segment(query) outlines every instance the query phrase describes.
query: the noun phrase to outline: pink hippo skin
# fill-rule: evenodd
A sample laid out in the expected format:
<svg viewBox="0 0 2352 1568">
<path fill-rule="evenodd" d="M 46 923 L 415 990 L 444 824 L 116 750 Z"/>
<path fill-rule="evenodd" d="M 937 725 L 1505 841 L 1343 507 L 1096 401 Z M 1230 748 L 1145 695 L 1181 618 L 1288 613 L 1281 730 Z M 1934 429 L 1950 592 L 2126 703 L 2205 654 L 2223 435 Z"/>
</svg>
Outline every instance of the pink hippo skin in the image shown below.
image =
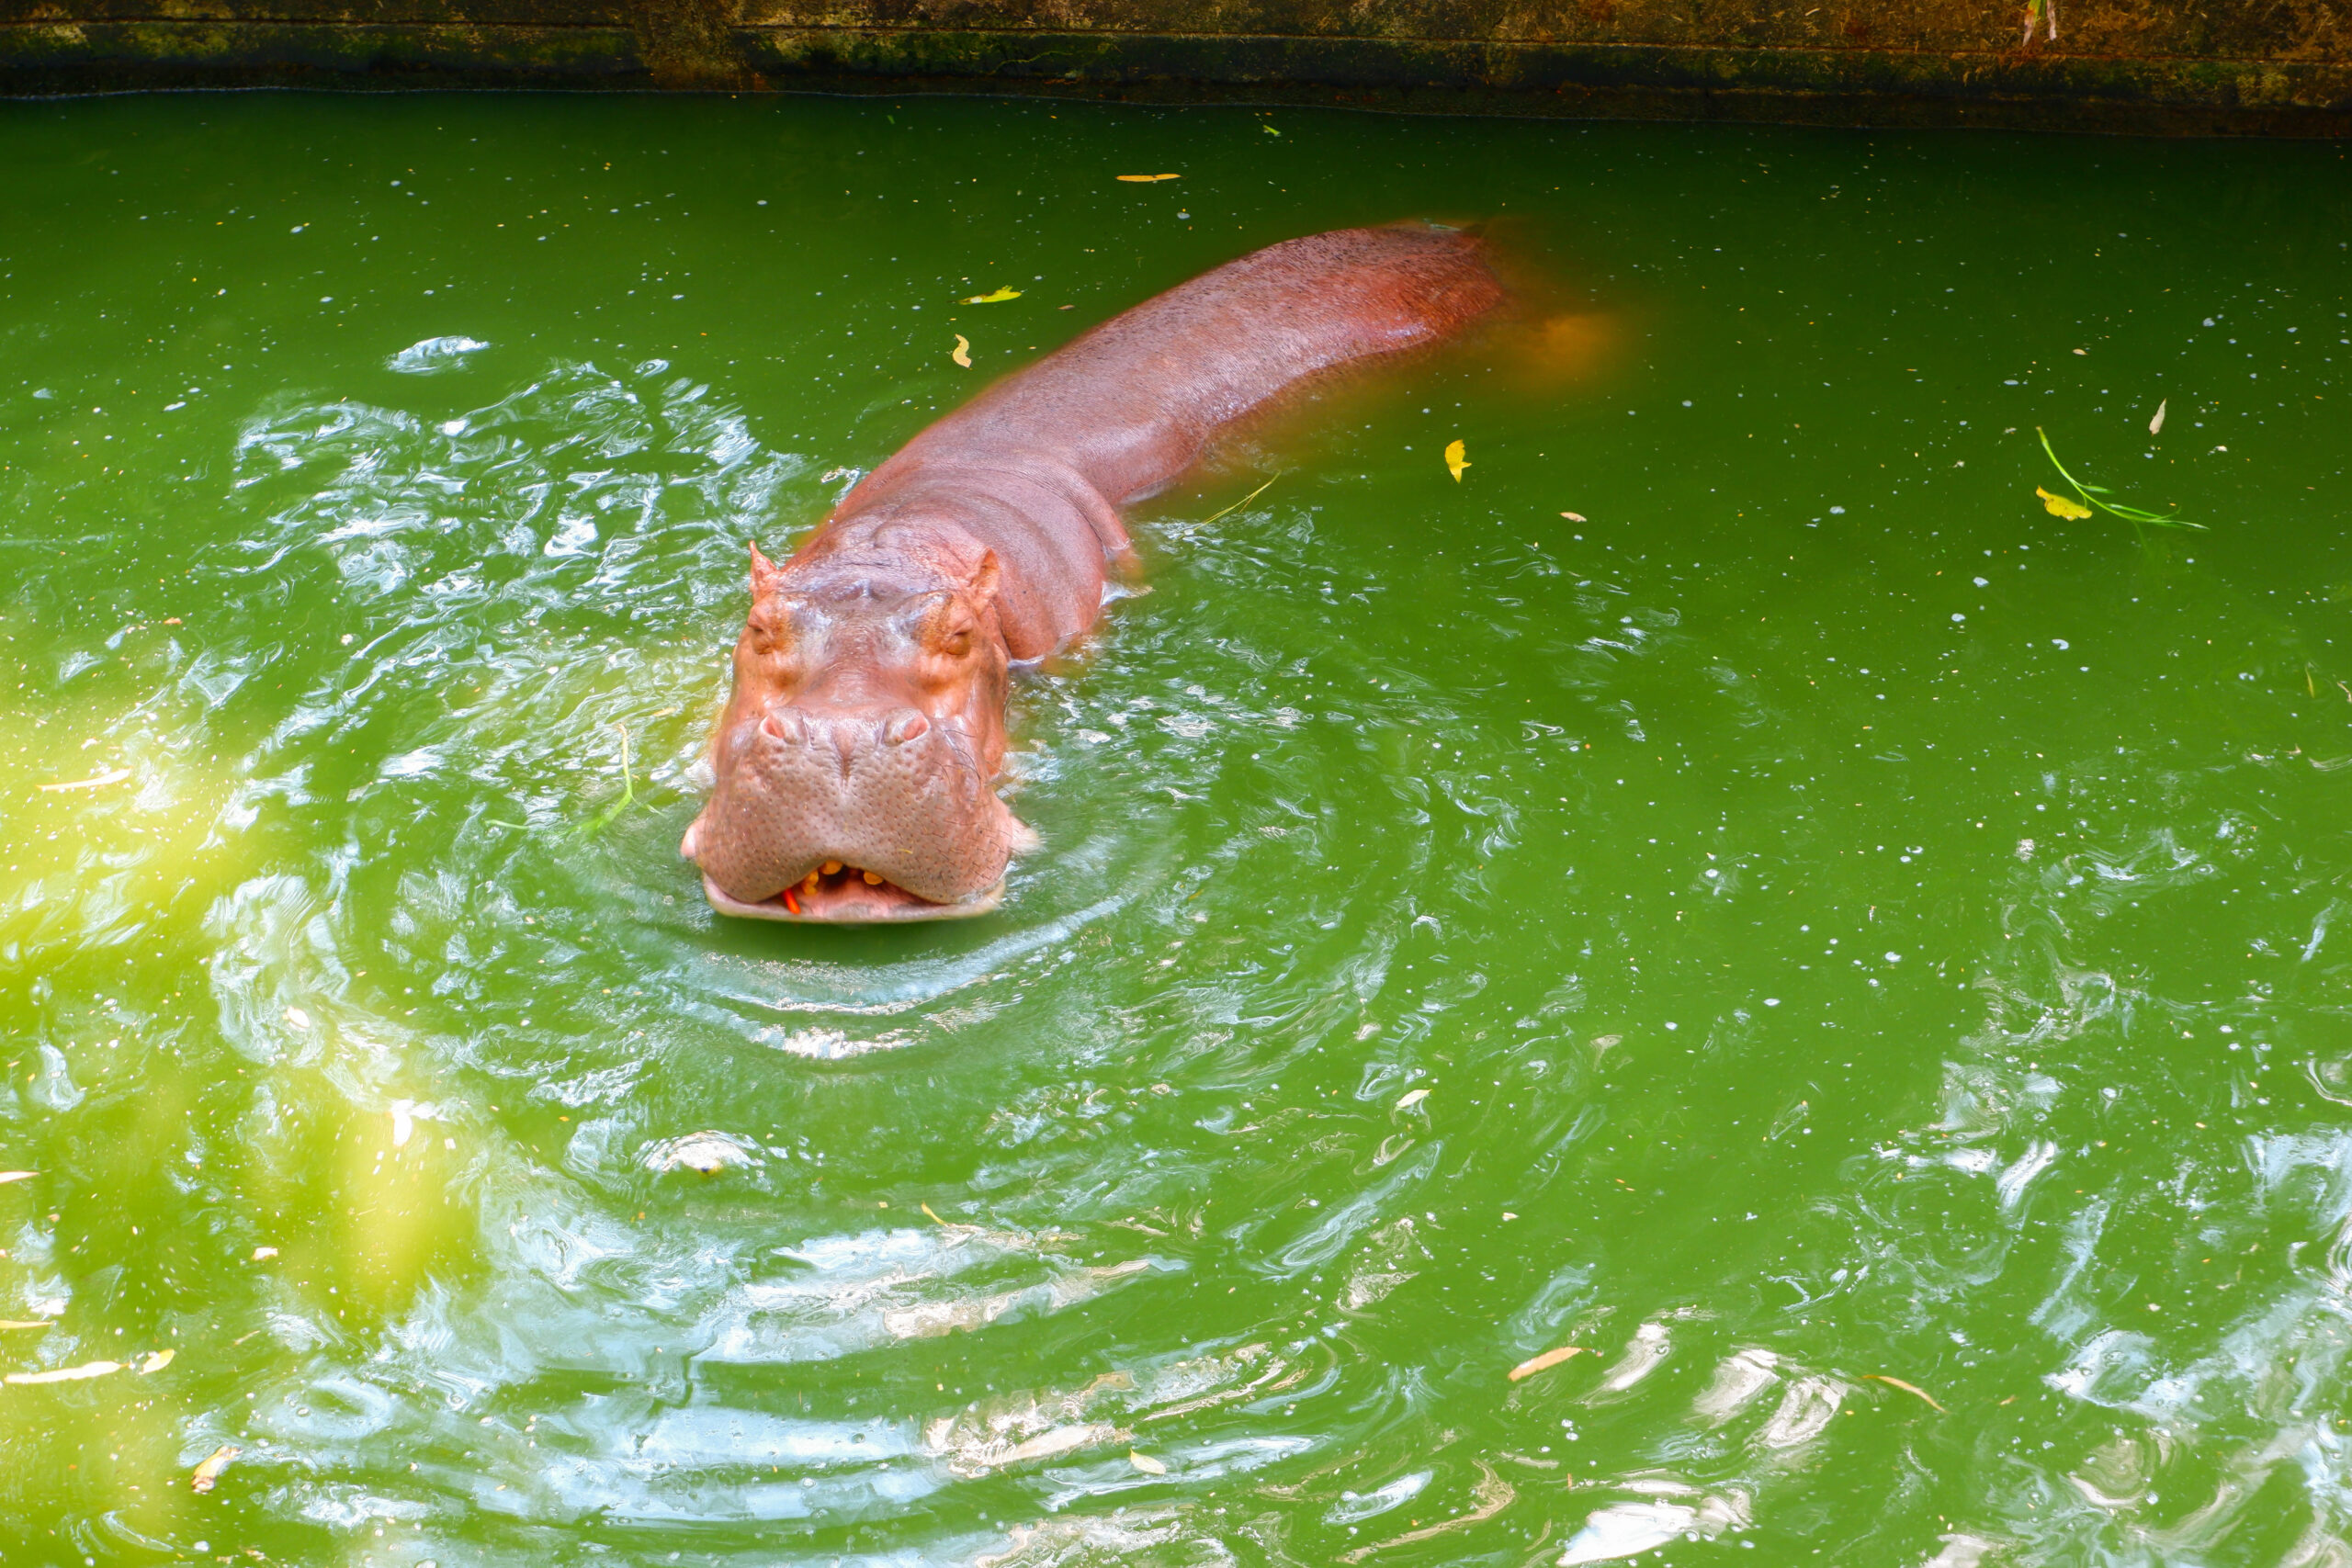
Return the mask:
<svg viewBox="0 0 2352 1568">
<path fill-rule="evenodd" d="M 857 923 L 980 914 L 1001 900 L 1009 858 L 1036 841 L 992 791 L 1004 749 L 1008 662 L 1044 657 L 1086 631 L 1099 616 L 1108 564 L 1129 547 L 1120 509 L 1177 480 L 1227 430 L 1302 387 L 1351 367 L 1438 344 L 1502 305 L 1507 294 L 1472 236 L 1414 223 L 1309 235 L 1256 252 L 1142 303 L 993 387 L 927 429 L 854 489 L 808 542 L 780 567 L 752 547 L 752 607 L 733 655 L 733 692 L 710 746 L 716 787 L 681 844 L 719 912 L 759 919 Z"/>
</svg>

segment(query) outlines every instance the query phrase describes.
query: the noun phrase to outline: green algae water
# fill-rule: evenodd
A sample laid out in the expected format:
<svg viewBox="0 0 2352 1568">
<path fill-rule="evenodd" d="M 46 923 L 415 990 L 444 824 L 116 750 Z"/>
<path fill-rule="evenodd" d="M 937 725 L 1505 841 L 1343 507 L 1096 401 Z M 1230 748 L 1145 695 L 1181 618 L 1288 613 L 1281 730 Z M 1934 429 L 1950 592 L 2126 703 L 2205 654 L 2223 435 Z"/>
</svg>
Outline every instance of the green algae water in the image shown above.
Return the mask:
<svg viewBox="0 0 2352 1568">
<path fill-rule="evenodd" d="M 2352 552 L 2344 536 L 2352 205 L 2338 149 L 1124 109 L 984 101 L 253 96 L 0 106 L 0 1561 L 14 1564 L 2338 1564 L 2352 1557 Z M 1587 346 L 1550 380 L 1475 355 L 1432 361 L 1136 510 L 1147 572 L 1091 641 L 1019 684 L 1009 798 L 1044 837 L 994 916 L 949 927 L 837 931 L 718 920 L 675 853 L 744 600 L 744 540 L 780 549 L 938 411 L 1124 307 L 1256 245 L 1405 215 L 1488 220 Z M 2038 427 L 2077 477 L 2204 533 L 2052 516 Z"/>
</svg>

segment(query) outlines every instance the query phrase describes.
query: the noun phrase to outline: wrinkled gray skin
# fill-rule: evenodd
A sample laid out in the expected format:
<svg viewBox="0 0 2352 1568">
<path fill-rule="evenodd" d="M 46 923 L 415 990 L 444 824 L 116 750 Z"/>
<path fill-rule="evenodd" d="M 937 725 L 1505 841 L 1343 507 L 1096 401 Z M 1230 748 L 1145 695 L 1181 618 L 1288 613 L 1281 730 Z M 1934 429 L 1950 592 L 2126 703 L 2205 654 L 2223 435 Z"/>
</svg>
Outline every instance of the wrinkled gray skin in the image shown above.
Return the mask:
<svg viewBox="0 0 2352 1568">
<path fill-rule="evenodd" d="M 1475 240 L 1453 230 L 1402 225 L 1307 236 L 1250 254 L 1135 308 L 992 388 L 922 434 L 849 493 L 824 525 L 781 568 L 752 550 L 752 608 L 734 653 L 734 692 L 712 742 L 715 792 L 680 845 L 720 912 L 757 919 L 847 922 L 954 918 L 995 907 L 1011 857 L 1035 841 L 992 792 L 1003 752 L 1008 663 L 1041 658 L 1087 630 L 1099 614 L 1108 563 L 1129 548 L 1119 509 L 1166 486 L 1196 463 L 1217 435 L 1298 387 L 1359 363 L 1439 342 L 1499 306 L 1505 296 Z"/>
</svg>

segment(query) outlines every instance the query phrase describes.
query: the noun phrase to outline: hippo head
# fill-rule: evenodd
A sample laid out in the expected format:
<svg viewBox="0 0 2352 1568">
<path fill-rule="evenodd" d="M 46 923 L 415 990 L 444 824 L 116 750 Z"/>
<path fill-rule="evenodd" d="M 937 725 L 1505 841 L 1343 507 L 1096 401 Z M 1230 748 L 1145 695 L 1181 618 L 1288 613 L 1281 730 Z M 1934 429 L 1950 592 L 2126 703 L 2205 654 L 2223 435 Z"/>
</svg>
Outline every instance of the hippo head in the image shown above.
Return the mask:
<svg viewBox="0 0 2352 1568">
<path fill-rule="evenodd" d="M 681 853 L 700 865 L 708 901 L 722 913 L 752 918 L 851 923 L 951 918 L 984 913 L 1001 900 L 1008 858 L 1035 840 L 991 791 L 1003 750 L 1008 653 L 997 622 L 998 560 L 978 547 L 827 549 L 778 567 L 752 547 L 752 608 L 733 654 L 733 693 L 710 747 L 716 787 L 681 843 Z"/>
</svg>

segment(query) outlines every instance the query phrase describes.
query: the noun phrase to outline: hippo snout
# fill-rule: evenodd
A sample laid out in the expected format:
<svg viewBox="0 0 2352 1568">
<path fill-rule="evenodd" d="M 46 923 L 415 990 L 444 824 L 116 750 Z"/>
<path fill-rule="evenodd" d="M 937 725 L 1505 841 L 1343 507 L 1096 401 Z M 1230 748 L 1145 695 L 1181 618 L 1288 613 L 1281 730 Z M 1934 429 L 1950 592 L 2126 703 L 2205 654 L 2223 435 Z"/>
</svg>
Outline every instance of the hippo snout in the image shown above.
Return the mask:
<svg viewBox="0 0 2352 1568">
<path fill-rule="evenodd" d="M 723 736 L 716 755 L 717 787 L 680 849 L 703 868 L 716 904 L 733 914 L 781 909 L 776 918 L 858 920 L 931 918 L 981 909 L 994 903 L 1009 858 L 1029 837 L 990 790 L 955 728 L 908 705 L 815 709 L 780 704 Z"/>
</svg>

